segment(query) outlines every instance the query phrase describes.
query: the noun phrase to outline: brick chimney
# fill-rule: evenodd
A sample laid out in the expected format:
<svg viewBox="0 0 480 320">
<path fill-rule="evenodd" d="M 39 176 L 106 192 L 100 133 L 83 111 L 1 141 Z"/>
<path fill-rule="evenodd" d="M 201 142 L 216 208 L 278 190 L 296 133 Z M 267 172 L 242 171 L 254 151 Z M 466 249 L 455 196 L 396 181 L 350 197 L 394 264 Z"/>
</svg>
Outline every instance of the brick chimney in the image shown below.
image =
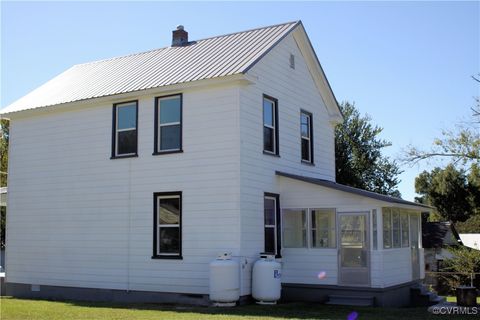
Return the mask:
<svg viewBox="0 0 480 320">
<path fill-rule="evenodd" d="M 177 30 L 172 31 L 172 46 L 182 46 L 188 44 L 188 32 L 185 31 L 183 25 L 178 25 L 176 29 Z"/>
</svg>

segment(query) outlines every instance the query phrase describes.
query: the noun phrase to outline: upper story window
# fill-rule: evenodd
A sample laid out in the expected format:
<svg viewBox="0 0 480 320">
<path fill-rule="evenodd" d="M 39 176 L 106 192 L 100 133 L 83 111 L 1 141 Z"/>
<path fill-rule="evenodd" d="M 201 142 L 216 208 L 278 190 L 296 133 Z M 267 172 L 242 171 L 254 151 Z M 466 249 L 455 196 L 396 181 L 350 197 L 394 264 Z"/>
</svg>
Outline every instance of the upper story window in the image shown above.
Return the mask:
<svg viewBox="0 0 480 320">
<path fill-rule="evenodd" d="M 277 155 L 279 154 L 278 133 L 278 100 L 274 98 L 264 95 L 263 98 L 263 129 L 264 153 L 270 154 Z"/>
<path fill-rule="evenodd" d="M 138 114 L 138 102 L 135 101 L 114 104 L 113 109 L 113 121 L 112 144 L 112 158 L 137 156 L 137 136 Z"/>
<path fill-rule="evenodd" d="M 314 152 L 313 143 L 312 117 L 312 113 L 301 111 L 300 121 L 301 131 L 301 158 L 303 162 L 313 163 L 313 150 Z"/>
<path fill-rule="evenodd" d="M 182 97 L 181 93 L 176 95 L 166 96 L 156 98 L 155 111 L 155 135 L 154 139 L 155 143 L 154 150 L 154 154 L 177 152 L 182 152 Z"/>
<path fill-rule="evenodd" d="M 162 193 L 154 193 L 154 201 L 155 205 L 154 210 L 154 223 L 153 258 L 181 259 L 181 226 L 182 204 L 182 192 L 164 192 Z"/>
<path fill-rule="evenodd" d="M 275 254 L 278 258 L 280 255 L 281 244 L 280 237 L 280 214 L 279 199 L 279 195 L 275 194 L 265 193 L 264 198 L 264 249 L 266 253 Z"/>
</svg>

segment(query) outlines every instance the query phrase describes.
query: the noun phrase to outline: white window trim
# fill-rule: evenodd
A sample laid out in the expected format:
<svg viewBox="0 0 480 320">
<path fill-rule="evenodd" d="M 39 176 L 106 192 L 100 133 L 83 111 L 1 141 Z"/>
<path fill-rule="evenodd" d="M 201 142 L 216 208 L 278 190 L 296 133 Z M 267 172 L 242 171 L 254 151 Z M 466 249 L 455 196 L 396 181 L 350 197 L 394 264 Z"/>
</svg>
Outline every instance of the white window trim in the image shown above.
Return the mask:
<svg viewBox="0 0 480 320">
<path fill-rule="evenodd" d="M 281 217 L 282 235 L 283 235 L 284 228 L 285 224 L 284 219 L 284 212 L 288 210 L 295 211 L 305 211 L 306 217 L 306 230 L 307 236 L 306 243 L 306 247 L 294 248 L 289 247 L 285 247 L 284 237 L 282 236 L 282 248 L 287 249 L 301 249 L 324 250 L 336 250 L 338 246 L 337 223 L 337 212 L 338 214 L 337 208 L 318 208 L 320 207 L 312 208 L 285 207 L 281 209 Z M 313 247 L 313 243 L 312 230 L 320 230 L 317 228 L 312 228 L 313 222 L 312 224 L 312 219 L 311 214 L 313 210 L 333 210 L 334 212 L 335 221 L 333 229 L 335 233 L 335 247 Z M 332 229 L 327 229 L 330 231 Z"/>
<path fill-rule="evenodd" d="M 160 241 L 160 230 L 162 227 L 165 228 L 169 228 L 167 227 L 173 228 L 175 227 L 180 229 L 180 216 L 179 219 L 179 223 L 177 224 L 161 224 L 160 221 L 160 201 L 164 199 L 179 199 L 181 202 L 179 195 L 171 195 L 169 196 L 158 196 L 157 199 L 157 239 L 154 240 L 157 242 L 157 255 L 172 256 L 177 256 L 181 253 L 180 252 L 176 253 L 161 253 L 160 250 L 159 239 Z"/>
<path fill-rule="evenodd" d="M 385 248 L 384 243 L 384 239 L 381 240 L 383 241 L 382 247 L 384 250 L 399 249 L 403 249 L 410 248 L 411 244 L 410 216 L 412 214 L 417 214 L 407 211 L 409 210 L 404 210 L 403 214 L 408 216 L 408 246 L 403 246 L 403 237 L 402 214 L 402 208 L 386 207 L 390 210 L 388 214 L 390 217 L 390 225 L 391 237 L 390 235 L 391 244 L 390 248 Z M 400 243 L 400 247 L 394 247 L 393 216 L 393 209 L 398 209 L 399 217 L 399 223 Z M 384 226 L 384 215 L 383 210 L 386 208 L 382 208 L 382 238 L 383 238 Z"/>
<path fill-rule="evenodd" d="M 115 127 L 115 156 L 128 156 L 137 154 L 135 152 L 131 153 L 121 153 L 121 155 L 118 151 L 119 134 L 120 132 L 133 131 L 137 131 L 137 126 L 128 128 L 118 129 L 119 119 L 119 109 L 125 107 L 131 107 L 132 103 L 126 103 L 124 104 L 117 104 L 115 108 L 116 109 L 115 111 L 116 115 L 115 116 L 116 120 Z M 138 112 L 138 110 L 136 107 L 136 112 Z M 136 106 L 136 104 L 132 104 L 135 106 Z"/>
<path fill-rule="evenodd" d="M 307 249 L 311 247 L 310 244 L 310 238 L 309 234 L 310 226 L 310 222 L 309 217 L 308 217 L 310 213 L 308 208 L 281 208 L 281 225 L 282 229 L 281 235 L 282 233 L 282 248 L 289 249 Z M 285 239 L 284 235 L 285 227 L 285 221 L 284 217 L 285 215 L 285 211 L 300 211 L 305 212 L 306 218 L 306 223 L 305 227 L 306 235 L 306 246 L 304 247 L 286 247 L 285 244 Z"/>
<path fill-rule="evenodd" d="M 334 224 L 333 229 L 335 233 L 335 246 L 333 247 L 313 247 L 313 237 L 310 232 L 310 236 L 308 237 L 311 238 L 312 245 L 309 247 L 312 249 L 336 249 L 338 245 L 337 226 L 337 209 L 335 208 L 310 208 L 308 209 L 309 213 L 308 212 L 309 218 L 307 219 L 311 222 L 312 216 L 311 212 L 315 210 L 333 210 L 334 214 Z M 322 230 L 326 230 L 330 233 L 331 232 L 331 228 L 321 229 L 315 228 L 315 230 Z M 313 228 L 310 228 L 310 231 L 314 230 Z M 310 224 L 313 225 L 313 222 Z"/>
</svg>

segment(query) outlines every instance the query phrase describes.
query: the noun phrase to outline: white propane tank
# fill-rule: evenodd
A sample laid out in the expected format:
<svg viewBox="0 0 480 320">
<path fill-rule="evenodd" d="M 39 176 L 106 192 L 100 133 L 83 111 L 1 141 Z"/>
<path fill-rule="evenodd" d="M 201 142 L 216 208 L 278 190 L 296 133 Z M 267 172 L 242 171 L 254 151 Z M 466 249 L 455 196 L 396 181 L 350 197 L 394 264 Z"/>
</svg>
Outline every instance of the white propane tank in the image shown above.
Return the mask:
<svg viewBox="0 0 480 320">
<path fill-rule="evenodd" d="M 221 253 L 215 260 L 210 263 L 210 278 L 209 297 L 211 301 L 213 301 L 215 306 L 235 306 L 240 296 L 240 269 L 238 261 L 232 260 L 231 253 Z"/>
<path fill-rule="evenodd" d="M 258 304 L 275 304 L 277 300 L 279 300 L 281 296 L 281 264 L 275 260 L 275 256 L 273 255 L 261 254 L 261 258 L 255 262 L 253 267 L 252 284 L 252 295 Z"/>
</svg>

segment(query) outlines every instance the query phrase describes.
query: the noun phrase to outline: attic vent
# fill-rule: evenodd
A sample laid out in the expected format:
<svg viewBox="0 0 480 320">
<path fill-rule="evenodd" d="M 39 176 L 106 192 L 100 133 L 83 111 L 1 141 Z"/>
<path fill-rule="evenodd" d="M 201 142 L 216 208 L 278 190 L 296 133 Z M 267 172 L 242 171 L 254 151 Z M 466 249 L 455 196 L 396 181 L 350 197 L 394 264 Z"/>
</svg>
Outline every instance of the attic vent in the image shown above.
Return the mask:
<svg viewBox="0 0 480 320">
<path fill-rule="evenodd" d="M 290 67 L 293 69 L 295 69 L 295 56 L 292 54 L 290 54 L 289 63 L 290 61 Z"/>
</svg>

